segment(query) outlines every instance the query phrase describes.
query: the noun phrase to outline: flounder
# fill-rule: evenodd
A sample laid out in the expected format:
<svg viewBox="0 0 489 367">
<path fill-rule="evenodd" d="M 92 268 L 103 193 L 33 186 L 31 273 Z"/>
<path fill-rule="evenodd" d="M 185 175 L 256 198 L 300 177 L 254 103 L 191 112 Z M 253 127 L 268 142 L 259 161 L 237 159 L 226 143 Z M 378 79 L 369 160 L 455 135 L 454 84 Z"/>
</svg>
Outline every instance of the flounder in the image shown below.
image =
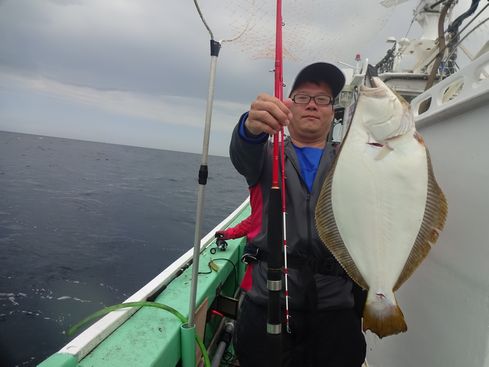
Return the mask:
<svg viewBox="0 0 489 367">
<path fill-rule="evenodd" d="M 410 105 L 391 91 L 379 78 L 373 78 L 375 88 L 361 86 L 353 118 L 334 164 L 322 187 L 315 214 L 317 229 L 321 239 L 354 281 L 368 292 L 363 315 L 363 330 L 369 329 L 380 337 L 396 334 L 407 330 L 406 322 L 396 300 L 394 293 L 412 274 L 424 259 L 436 241 L 445 223 L 447 212 L 447 201 L 435 179 L 429 154 L 422 138 L 416 131 Z"/>
</svg>

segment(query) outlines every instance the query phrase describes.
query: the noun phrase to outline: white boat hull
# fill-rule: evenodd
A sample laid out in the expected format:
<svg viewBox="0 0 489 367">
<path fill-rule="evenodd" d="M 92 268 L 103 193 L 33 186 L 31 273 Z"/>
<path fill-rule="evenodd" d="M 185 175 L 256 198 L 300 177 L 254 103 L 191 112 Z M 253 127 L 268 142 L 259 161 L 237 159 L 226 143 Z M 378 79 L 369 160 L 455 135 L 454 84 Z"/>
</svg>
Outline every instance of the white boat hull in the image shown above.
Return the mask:
<svg viewBox="0 0 489 367">
<path fill-rule="evenodd" d="M 368 353 L 367 358 L 369 367 L 445 367 L 450 366 L 489 367 L 489 145 L 487 141 L 489 134 L 489 79 L 479 80 L 482 68 L 489 66 L 489 54 L 486 54 L 467 68 L 438 84 L 429 91 L 413 100 L 413 107 L 417 108 L 420 102 L 430 96 L 432 100 L 430 109 L 424 114 L 417 116 L 417 127 L 430 149 L 435 175 L 447 198 L 449 209 L 446 225 L 437 243 L 425 261 L 397 293 L 398 302 L 403 305 L 404 316 L 409 327 L 407 333 L 379 340 L 375 335 L 367 333 Z M 443 102 L 443 94 L 448 86 L 461 79 L 465 85 L 456 98 L 449 102 Z"/>
</svg>

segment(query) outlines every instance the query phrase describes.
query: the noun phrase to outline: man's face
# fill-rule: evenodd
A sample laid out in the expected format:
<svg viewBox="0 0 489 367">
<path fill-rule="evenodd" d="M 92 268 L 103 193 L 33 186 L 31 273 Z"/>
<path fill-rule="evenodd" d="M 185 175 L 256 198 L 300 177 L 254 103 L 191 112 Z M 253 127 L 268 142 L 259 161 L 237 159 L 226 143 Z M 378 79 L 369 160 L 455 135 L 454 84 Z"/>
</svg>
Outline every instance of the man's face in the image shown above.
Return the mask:
<svg viewBox="0 0 489 367">
<path fill-rule="evenodd" d="M 291 137 L 296 145 L 308 145 L 317 142 L 324 142 L 329 131 L 334 117 L 334 110 L 332 105 L 317 105 L 313 98 L 306 104 L 301 104 L 293 103 L 291 110 L 293 117 L 288 127 Z M 314 83 L 305 83 L 300 86 L 292 93 L 291 98 L 299 94 L 311 96 L 328 96 L 334 98 L 330 86 L 322 82 L 318 85 Z"/>
</svg>

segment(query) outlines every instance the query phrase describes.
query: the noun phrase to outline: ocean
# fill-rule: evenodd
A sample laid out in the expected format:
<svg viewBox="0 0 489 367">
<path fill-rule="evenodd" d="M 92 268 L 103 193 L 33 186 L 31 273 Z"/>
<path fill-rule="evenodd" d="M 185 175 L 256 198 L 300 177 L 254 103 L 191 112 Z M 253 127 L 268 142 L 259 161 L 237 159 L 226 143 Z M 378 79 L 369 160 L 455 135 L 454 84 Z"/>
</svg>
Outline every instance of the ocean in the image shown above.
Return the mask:
<svg viewBox="0 0 489 367">
<path fill-rule="evenodd" d="M 34 366 L 59 349 L 71 339 L 64 334 L 68 328 L 93 312 L 126 299 L 193 246 L 197 192 L 197 176 L 201 158 L 199 154 L 186 153 L 5 132 L 0 132 L 0 365 L 4 367 L 15 366 Z M 210 231 L 245 199 L 248 193 L 245 180 L 233 169 L 228 157 L 209 156 L 209 178 L 205 191 L 203 235 Z"/>
</svg>

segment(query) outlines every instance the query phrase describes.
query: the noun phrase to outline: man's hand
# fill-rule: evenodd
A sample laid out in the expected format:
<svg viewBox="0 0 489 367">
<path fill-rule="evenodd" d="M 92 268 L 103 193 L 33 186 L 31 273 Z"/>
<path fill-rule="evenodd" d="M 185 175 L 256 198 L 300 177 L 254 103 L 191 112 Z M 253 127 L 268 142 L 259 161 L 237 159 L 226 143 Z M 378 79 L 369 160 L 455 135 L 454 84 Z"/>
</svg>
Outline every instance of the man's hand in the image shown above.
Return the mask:
<svg viewBox="0 0 489 367">
<path fill-rule="evenodd" d="M 282 102 L 275 97 L 262 92 L 251 105 L 248 117 L 245 122 L 245 126 L 249 133 L 254 135 L 258 135 L 262 133 L 266 133 L 272 135 L 279 131 L 282 127 L 287 126 L 292 118 L 292 113 L 289 109 L 294 102 L 290 99 L 286 99 Z"/>
<path fill-rule="evenodd" d="M 215 232 L 215 235 L 214 235 L 216 239 L 229 239 L 227 238 L 226 237 L 225 232 L 226 231 L 223 230 Z"/>
</svg>

